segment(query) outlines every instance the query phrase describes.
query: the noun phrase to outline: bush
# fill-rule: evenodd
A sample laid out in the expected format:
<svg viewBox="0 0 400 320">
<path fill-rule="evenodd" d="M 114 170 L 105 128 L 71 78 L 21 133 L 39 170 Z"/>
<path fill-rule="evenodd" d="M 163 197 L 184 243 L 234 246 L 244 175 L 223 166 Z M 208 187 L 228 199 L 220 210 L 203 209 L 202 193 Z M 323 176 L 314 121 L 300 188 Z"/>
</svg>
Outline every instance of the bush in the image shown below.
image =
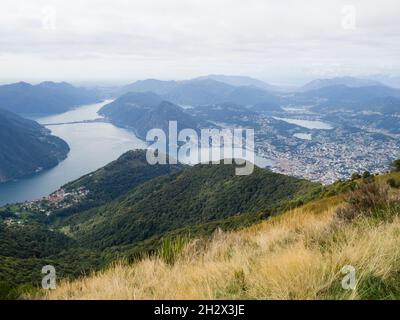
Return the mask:
<svg viewBox="0 0 400 320">
<path fill-rule="evenodd" d="M 361 175 L 358 173 L 353 173 L 351 177 L 351 181 L 352 179 L 353 181 L 356 180 L 361 179 Z"/>
<path fill-rule="evenodd" d="M 399 205 L 398 201 L 391 199 L 388 186 L 372 182 L 370 183 L 364 183 L 360 185 L 354 190 L 348 193 L 345 199 L 347 203 L 345 207 L 339 209 L 337 213 L 338 217 L 344 220 L 352 220 L 360 216 L 386 218 L 394 214 L 398 213 Z"/>
<path fill-rule="evenodd" d="M 365 171 L 362 176 L 363 179 L 369 179 L 367 178 L 371 177 L 371 173 L 369 171 Z"/>
</svg>

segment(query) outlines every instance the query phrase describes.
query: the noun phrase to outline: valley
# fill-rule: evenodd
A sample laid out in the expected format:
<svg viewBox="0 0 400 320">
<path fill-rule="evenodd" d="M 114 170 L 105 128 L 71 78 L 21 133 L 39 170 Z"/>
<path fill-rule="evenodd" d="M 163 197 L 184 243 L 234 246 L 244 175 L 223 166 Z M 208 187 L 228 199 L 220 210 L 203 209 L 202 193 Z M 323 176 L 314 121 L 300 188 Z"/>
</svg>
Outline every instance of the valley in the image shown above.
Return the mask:
<svg viewBox="0 0 400 320">
<path fill-rule="evenodd" d="M 210 76 L 186 81 L 174 81 L 144 80 L 122 87 L 118 94 L 123 94 L 116 99 L 94 104 L 84 105 L 60 114 L 31 118 L 46 126 L 56 135 L 67 141 L 72 150 L 67 159 L 54 168 L 26 178 L 0 185 L 0 204 L 36 199 L 47 195 L 56 190 L 63 184 L 100 167 L 115 159 L 125 151 L 145 147 L 143 140 L 148 130 L 157 127 L 165 131 L 170 120 L 178 121 L 178 129 L 189 128 L 194 129 L 236 127 L 253 128 L 255 132 L 255 149 L 257 156 L 256 164 L 269 167 L 273 171 L 328 184 L 340 179 L 347 179 L 355 172 L 385 172 L 388 163 L 399 156 L 400 145 L 397 104 L 398 90 L 386 87 L 376 82 L 372 83 L 350 78 L 313 82 L 302 89 L 307 91 L 290 93 L 278 91 L 273 92 L 271 88 L 249 79 Z M 1 86 L 2 90 L 10 95 L 10 90 L 27 90 L 33 94 L 44 95 L 52 88 L 56 94 L 86 94 L 101 93 L 96 89 L 83 91 L 66 84 L 45 83 L 36 87 L 21 83 L 10 86 Z M 367 110 L 372 104 L 381 107 L 372 107 L 376 112 L 363 111 L 362 102 Z M 353 107 L 344 109 L 339 106 L 351 103 Z M 252 87 L 244 85 L 250 83 L 257 85 Z M 230 99 L 234 102 L 219 102 Z M 224 79 L 225 83 L 214 79 Z M 389 93 L 393 98 L 385 98 Z M 165 99 L 173 100 L 167 103 Z"/>
<path fill-rule="evenodd" d="M 388 171 L 393 160 L 398 158 L 400 146 L 398 132 L 387 125 L 383 128 L 381 119 L 397 121 L 398 113 L 390 100 L 390 112 L 365 113 L 357 103 L 357 109 L 344 111 L 339 108 L 320 111 L 320 101 L 311 93 L 264 92 L 260 87 L 234 87 L 226 83 L 198 79 L 175 83 L 159 81 L 142 81 L 127 87 L 134 92 L 125 92 L 99 103 L 83 105 L 58 114 L 32 117 L 38 126 L 45 125 L 47 132 L 65 140 L 70 150 L 67 158 L 54 167 L 31 176 L 0 184 L 0 289 L 6 292 L 6 297 L 20 296 L 25 291 L 34 292 L 42 277 L 38 270 L 45 264 L 53 265 L 61 279 L 72 280 L 82 275 L 103 270 L 117 261 L 136 263 L 148 257 L 164 257 L 166 264 L 173 264 L 175 258 L 170 248 L 182 248 L 194 239 L 211 239 L 216 231 L 235 232 L 308 204 L 351 192 L 360 186 L 375 181 L 376 177 Z M 200 164 L 189 157 L 178 164 L 149 164 L 146 157 L 146 133 L 156 127 L 168 133 L 170 121 L 177 121 L 177 130 L 190 129 L 199 134 L 202 129 L 247 128 L 255 130 L 255 169 L 250 175 L 236 176 L 234 164 Z M 397 189 L 397 177 L 389 185 Z M 149 85 L 157 93 L 145 91 Z M 297 97 L 299 104 L 293 104 L 293 95 Z M 222 152 L 213 160 L 221 160 Z M 209 150 L 200 149 L 200 154 Z M 334 100 L 328 105 L 336 105 Z"/>
</svg>

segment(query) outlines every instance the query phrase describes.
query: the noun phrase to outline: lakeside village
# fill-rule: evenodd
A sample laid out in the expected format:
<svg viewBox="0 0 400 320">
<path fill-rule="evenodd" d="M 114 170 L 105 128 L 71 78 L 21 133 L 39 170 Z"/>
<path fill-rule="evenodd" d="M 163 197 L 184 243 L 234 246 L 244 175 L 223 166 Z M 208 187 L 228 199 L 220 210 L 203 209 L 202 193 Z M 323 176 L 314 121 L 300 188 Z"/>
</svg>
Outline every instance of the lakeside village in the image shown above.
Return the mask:
<svg viewBox="0 0 400 320">
<path fill-rule="evenodd" d="M 43 198 L 31 201 L 28 201 L 10 206 L 6 206 L 2 208 L 3 212 L 0 212 L 4 218 L 4 222 L 8 225 L 21 224 L 23 223 L 23 215 L 27 213 L 34 214 L 43 214 L 48 216 L 54 211 L 68 208 L 80 202 L 87 197 L 89 191 L 83 187 L 72 190 L 66 190 L 62 188 Z"/>
</svg>

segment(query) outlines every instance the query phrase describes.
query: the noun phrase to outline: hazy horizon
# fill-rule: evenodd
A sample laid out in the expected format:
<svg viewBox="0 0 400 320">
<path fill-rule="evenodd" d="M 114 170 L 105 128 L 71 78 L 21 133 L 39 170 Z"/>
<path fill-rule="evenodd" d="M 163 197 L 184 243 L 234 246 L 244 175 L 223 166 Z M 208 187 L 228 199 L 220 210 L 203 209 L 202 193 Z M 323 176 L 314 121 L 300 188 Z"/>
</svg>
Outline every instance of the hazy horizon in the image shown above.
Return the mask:
<svg viewBox="0 0 400 320">
<path fill-rule="evenodd" d="M 312 78 L 294 83 L 284 82 L 276 82 L 265 80 L 247 75 L 221 74 L 203 74 L 187 78 L 180 79 L 174 78 L 146 78 L 125 80 L 80 80 L 76 81 L 72 80 L 52 79 L 29 80 L 21 79 L 0 80 L 0 85 L 4 85 L 13 84 L 21 82 L 26 82 L 30 84 L 35 85 L 48 81 L 53 82 L 66 82 L 75 86 L 90 87 L 118 87 L 131 84 L 137 81 L 148 80 L 175 81 L 182 81 L 191 80 L 207 76 L 242 76 L 251 78 L 255 80 L 263 81 L 267 84 L 276 86 L 278 88 L 280 87 L 294 90 L 307 84 L 314 80 L 322 80 L 346 77 L 353 77 L 348 75 L 342 75 L 335 77 L 326 77 Z M 389 86 L 395 88 L 400 88 L 400 76 L 380 75 L 360 77 L 354 77 L 354 78 L 358 79 L 378 81 L 383 85 Z M 224 82 L 219 80 L 217 81 Z"/>
</svg>

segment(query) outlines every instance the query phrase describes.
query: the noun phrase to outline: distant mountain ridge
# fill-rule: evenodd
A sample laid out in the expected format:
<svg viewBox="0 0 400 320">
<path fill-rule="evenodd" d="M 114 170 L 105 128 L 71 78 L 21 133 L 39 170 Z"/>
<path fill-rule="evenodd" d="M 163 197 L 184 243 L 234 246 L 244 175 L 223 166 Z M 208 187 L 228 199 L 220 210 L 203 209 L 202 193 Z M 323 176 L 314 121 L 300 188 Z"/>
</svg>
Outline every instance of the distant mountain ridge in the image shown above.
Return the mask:
<svg viewBox="0 0 400 320">
<path fill-rule="evenodd" d="M 379 86 L 385 86 L 381 82 L 373 80 L 346 76 L 344 77 L 339 77 L 324 79 L 317 79 L 310 82 L 305 85 L 301 88 L 303 91 L 316 90 L 327 87 L 333 86 L 344 85 L 344 86 L 358 88 L 356 87 Z"/>
<path fill-rule="evenodd" d="M 330 86 L 295 94 L 291 99 L 295 102 L 305 104 L 312 105 L 314 110 L 320 112 L 344 110 L 344 111 L 349 110 L 357 112 L 360 111 L 381 112 L 385 113 L 388 112 L 393 113 L 400 112 L 400 110 L 396 110 L 400 102 L 400 90 L 384 86 L 373 86 L 351 87 L 344 85 L 336 85 L 334 86 Z"/>
<path fill-rule="evenodd" d="M 50 134 L 49 130 L 34 121 L 25 119 L 8 111 L 0 109 L 0 183 L 23 177 L 54 166 L 58 164 L 61 160 L 65 159 L 69 151 L 67 143 L 61 139 Z"/>
<path fill-rule="evenodd" d="M 49 81 L 34 85 L 25 82 L 3 85 L 0 86 L 0 108 L 19 114 L 53 114 L 65 112 L 79 105 L 100 102 L 99 94 L 96 91 L 83 88 L 77 88 L 65 82 L 57 83 Z"/>
<path fill-rule="evenodd" d="M 124 86 L 120 89 L 119 94 L 124 94 L 130 92 L 140 92 L 144 93 L 147 92 L 151 92 L 155 93 L 159 95 L 165 94 L 179 85 L 179 82 L 174 80 L 166 81 L 154 79 L 147 79 L 143 80 L 139 80 L 133 83 Z"/>
<path fill-rule="evenodd" d="M 245 106 L 260 103 L 269 103 L 275 105 L 279 105 L 279 99 L 275 94 L 266 90 L 253 85 L 235 86 L 227 83 L 206 78 L 181 81 L 164 81 L 152 79 L 138 81 L 132 84 L 123 87 L 120 91 L 120 95 L 130 92 L 152 92 L 157 94 L 166 100 L 179 105 L 188 105 L 193 106 L 215 104 L 227 102 L 241 104 Z"/>
<path fill-rule="evenodd" d="M 204 80 L 209 79 L 225 83 L 234 86 L 251 86 L 266 90 L 270 90 L 273 91 L 277 89 L 277 87 L 269 84 L 265 82 L 251 77 L 245 76 L 226 75 L 220 74 L 210 74 L 212 75 L 208 75 L 195 78 L 194 80 Z"/>
</svg>

